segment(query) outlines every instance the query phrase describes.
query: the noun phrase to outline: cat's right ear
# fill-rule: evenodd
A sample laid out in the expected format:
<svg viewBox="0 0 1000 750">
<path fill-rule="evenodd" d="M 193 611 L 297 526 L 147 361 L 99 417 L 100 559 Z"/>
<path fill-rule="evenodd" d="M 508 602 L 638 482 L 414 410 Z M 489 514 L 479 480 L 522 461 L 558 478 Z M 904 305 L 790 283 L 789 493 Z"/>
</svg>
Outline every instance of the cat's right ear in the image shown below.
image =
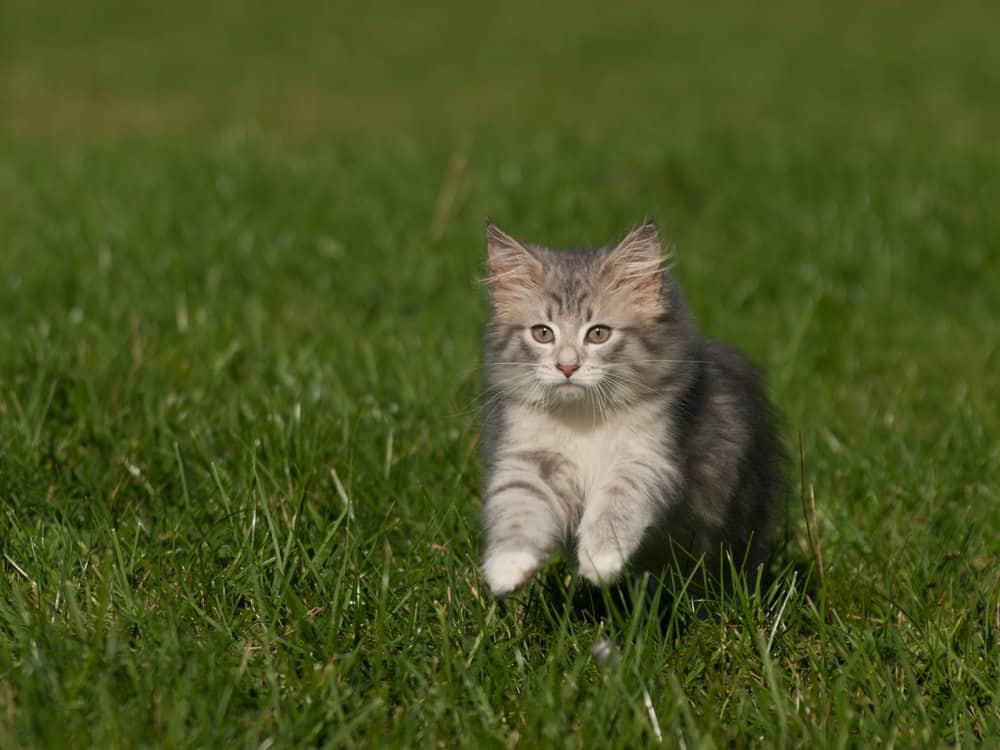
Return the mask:
<svg viewBox="0 0 1000 750">
<path fill-rule="evenodd" d="M 486 227 L 486 232 L 488 259 L 488 275 L 484 281 L 490 286 L 494 303 L 499 311 L 512 307 L 523 301 L 538 285 L 542 276 L 543 268 L 540 260 L 519 242 L 488 219 Z"/>
</svg>

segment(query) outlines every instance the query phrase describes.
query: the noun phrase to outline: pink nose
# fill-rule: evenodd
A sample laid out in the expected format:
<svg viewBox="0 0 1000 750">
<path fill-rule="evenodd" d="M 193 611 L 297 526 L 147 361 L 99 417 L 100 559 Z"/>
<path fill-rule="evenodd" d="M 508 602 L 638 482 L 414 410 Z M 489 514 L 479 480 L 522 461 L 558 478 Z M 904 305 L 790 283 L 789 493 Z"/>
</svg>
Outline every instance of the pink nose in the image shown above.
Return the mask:
<svg viewBox="0 0 1000 750">
<path fill-rule="evenodd" d="M 579 364 L 561 364 L 557 363 L 556 368 L 561 372 L 568 378 L 575 372 L 579 369 Z"/>
</svg>

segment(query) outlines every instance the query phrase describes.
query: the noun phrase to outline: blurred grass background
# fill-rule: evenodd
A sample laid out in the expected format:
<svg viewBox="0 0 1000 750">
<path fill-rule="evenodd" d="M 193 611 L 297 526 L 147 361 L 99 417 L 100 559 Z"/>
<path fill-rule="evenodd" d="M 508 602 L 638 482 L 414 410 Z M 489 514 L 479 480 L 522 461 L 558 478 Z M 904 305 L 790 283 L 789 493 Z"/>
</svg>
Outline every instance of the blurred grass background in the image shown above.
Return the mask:
<svg viewBox="0 0 1000 750">
<path fill-rule="evenodd" d="M 998 187 L 1000 55 L 994 38 L 1000 15 L 995 3 L 543 4 L 255 3 L 0 3 L 0 586 L 0 746 L 640 746 L 656 740 L 644 690 L 668 745 L 988 746 L 1000 732 L 1000 504 Z M 744 347 L 766 370 L 793 454 L 802 433 L 804 482 L 815 487 L 827 580 L 820 591 L 795 494 L 788 567 L 758 599 L 725 603 L 721 618 L 662 631 L 639 607 L 597 624 L 565 603 L 563 566 L 512 604 L 499 606 L 480 592 L 476 451 L 482 226 L 487 213 L 519 237 L 553 246 L 609 242 L 646 217 L 660 221 L 676 250 L 676 271 L 706 332 Z M 617 669 L 599 669 L 588 652 L 604 636 L 622 650 Z"/>
<path fill-rule="evenodd" d="M 253 123 L 270 132 L 338 139 L 365 133 L 394 137 L 402 133 L 529 132 L 558 126 L 579 134 L 670 139 L 718 130 L 811 139 L 819 134 L 845 142 L 919 136 L 954 146 L 984 139 L 994 132 L 1000 53 L 985 30 L 996 17 L 993 3 L 793 3 L 735 4 L 638 3 L 613 11 L 600 4 L 507 2 L 498 4 L 434 3 L 416 10 L 400 4 L 215 2 L 188 6 L 149 2 L 41 3 L 11 0 L 3 5 L 3 80 L 6 128 L 20 134 L 115 136 L 132 133 L 209 133 L 221 127 Z"/>
</svg>

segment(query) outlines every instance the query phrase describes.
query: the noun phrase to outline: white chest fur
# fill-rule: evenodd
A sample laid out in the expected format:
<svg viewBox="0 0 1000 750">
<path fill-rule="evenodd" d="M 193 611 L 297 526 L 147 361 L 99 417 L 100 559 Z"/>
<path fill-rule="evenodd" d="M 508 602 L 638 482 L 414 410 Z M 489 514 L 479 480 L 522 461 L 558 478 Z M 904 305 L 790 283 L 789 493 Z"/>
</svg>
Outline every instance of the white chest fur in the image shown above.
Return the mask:
<svg viewBox="0 0 1000 750">
<path fill-rule="evenodd" d="M 554 415 L 514 404 L 508 414 L 506 438 L 501 451 L 552 451 L 567 459 L 576 468 L 578 482 L 584 491 L 584 503 L 592 496 L 593 490 L 604 486 L 617 475 L 630 474 L 637 470 L 646 474 L 654 466 L 658 472 L 671 473 L 671 455 L 665 447 L 664 433 L 665 423 L 659 410 L 645 405 L 613 413 L 607 420 L 599 421 L 583 415 Z"/>
</svg>

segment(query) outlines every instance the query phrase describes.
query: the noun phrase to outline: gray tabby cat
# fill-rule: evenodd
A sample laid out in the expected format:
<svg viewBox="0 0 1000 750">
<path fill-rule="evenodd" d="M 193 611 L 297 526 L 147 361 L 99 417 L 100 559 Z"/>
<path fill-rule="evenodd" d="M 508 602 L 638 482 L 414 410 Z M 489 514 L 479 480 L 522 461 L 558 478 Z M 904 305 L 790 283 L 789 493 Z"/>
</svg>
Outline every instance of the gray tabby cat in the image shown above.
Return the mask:
<svg viewBox="0 0 1000 750">
<path fill-rule="evenodd" d="M 487 228 L 491 317 L 486 329 L 484 362 L 490 391 L 483 442 L 486 469 L 484 520 L 487 539 L 483 570 L 494 595 L 507 595 L 522 586 L 559 545 L 574 552 L 581 576 L 596 584 L 615 582 L 628 569 L 690 574 L 701 559 L 710 575 L 726 570 L 728 556 L 749 570 L 766 560 L 771 512 L 781 487 L 781 455 L 771 418 L 771 409 L 753 366 L 739 351 L 701 338 L 678 287 L 665 267 L 657 230 L 651 223 L 636 229 L 614 248 L 553 251 L 522 244 L 490 222 Z"/>
</svg>

